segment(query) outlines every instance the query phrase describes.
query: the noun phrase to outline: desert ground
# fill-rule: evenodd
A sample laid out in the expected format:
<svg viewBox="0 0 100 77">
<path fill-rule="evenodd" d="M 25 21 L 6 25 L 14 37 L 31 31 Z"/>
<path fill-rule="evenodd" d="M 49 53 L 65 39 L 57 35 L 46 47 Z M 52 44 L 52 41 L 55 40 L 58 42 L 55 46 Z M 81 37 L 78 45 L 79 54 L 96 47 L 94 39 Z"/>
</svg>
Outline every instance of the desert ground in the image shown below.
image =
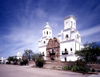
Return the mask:
<svg viewBox="0 0 100 77">
<path fill-rule="evenodd" d="M 50 69 L 36 68 L 29 66 L 24 66 L 14 65 L 0 64 L 0 77 L 100 77 L 98 75 L 94 75 L 94 76 L 89 74 L 85 74 L 72 72 L 66 71 L 52 70 Z"/>
</svg>

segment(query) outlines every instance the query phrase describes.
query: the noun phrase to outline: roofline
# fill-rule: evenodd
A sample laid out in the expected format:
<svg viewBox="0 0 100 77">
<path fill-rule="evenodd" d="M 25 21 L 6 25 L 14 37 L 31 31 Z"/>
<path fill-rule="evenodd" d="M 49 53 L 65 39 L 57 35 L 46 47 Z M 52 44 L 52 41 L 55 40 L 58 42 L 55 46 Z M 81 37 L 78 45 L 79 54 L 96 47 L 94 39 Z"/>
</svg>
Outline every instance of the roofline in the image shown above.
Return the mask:
<svg viewBox="0 0 100 77">
<path fill-rule="evenodd" d="M 52 31 L 52 29 L 48 27 L 45 27 L 41 30 L 47 29 L 51 29 Z"/>
<path fill-rule="evenodd" d="M 66 17 L 63 19 L 63 21 L 67 19 L 72 17 L 73 18 L 76 20 L 75 16 L 71 15 Z"/>
</svg>

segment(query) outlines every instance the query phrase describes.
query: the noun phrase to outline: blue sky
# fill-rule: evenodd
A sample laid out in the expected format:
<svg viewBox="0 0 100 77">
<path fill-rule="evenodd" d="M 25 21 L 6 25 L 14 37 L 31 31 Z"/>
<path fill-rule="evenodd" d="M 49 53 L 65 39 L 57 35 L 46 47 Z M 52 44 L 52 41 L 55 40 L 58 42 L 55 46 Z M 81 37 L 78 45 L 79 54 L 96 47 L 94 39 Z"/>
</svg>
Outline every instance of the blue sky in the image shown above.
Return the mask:
<svg viewBox="0 0 100 77">
<path fill-rule="evenodd" d="M 38 51 L 38 41 L 42 36 L 42 30 L 45 26 L 47 21 L 48 21 L 50 26 L 52 29 L 53 33 L 53 37 L 58 37 L 58 35 L 63 28 L 63 20 L 66 16 L 73 15 L 76 17 L 77 21 L 77 29 L 81 35 L 82 39 L 82 44 L 86 43 L 87 41 L 89 42 L 98 41 L 96 42 L 100 41 L 100 0 L 0 0 L 0 57 L 2 57 L 2 56 L 7 58 L 9 56 L 16 55 L 18 51 L 19 52 L 23 53 L 25 49 L 29 49 L 33 50 L 33 52 L 37 53 Z"/>
</svg>

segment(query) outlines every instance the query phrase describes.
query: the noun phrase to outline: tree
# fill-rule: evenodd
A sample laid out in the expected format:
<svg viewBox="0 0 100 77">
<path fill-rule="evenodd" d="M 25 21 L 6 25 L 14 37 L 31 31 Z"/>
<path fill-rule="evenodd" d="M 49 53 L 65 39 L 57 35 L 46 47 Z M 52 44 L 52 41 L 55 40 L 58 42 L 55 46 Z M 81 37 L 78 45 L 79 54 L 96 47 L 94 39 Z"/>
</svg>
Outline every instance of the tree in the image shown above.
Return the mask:
<svg viewBox="0 0 100 77">
<path fill-rule="evenodd" d="M 29 60 L 33 59 L 32 58 L 33 53 L 32 50 L 28 49 L 30 50 L 24 50 L 24 52 L 23 56 L 27 58 Z"/>
<path fill-rule="evenodd" d="M 18 64 L 17 61 L 18 63 L 18 59 L 15 57 L 17 56 L 13 57 L 13 60 L 14 64 Z"/>
<path fill-rule="evenodd" d="M 43 66 L 45 63 L 45 61 L 42 55 L 40 54 L 34 54 L 32 57 L 32 58 L 36 65 L 36 67 L 39 66 L 39 67 L 43 67 Z"/>
<path fill-rule="evenodd" d="M 96 43 L 98 42 L 91 42 L 93 43 L 88 43 L 84 44 L 84 49 L 80 50 L 81 51 L 76 51 L 75 54 L 76 54 L 83 58 L 86 62 L 91 61 L 97 61 L 97 60 L 100 55 L 100 46 Z"/>
<path fill-rule="evenodd" d="M 12 56 L 7 58 L 9 59 L 8 60 L 10 64 L 12 60 L 14 63 L 15 64 L 17 64 L 18 60 L 15 55 L 14 57 Z"/>
<path fill-rule="evenodd" d="M 34 62 L 38 57 L 39 59 L 39 54 L 37 53 L 38 54 L 33 54 L 32 59 Z"/>
<path fill-rule="evenodd" d="M 14 59 L 13 57 L 8 57 L 8 61 L 10 62 L 15 60 Z"/>
<path fill-rule="evenodd" d="M 28 50 L 28 59 L 31 60 L 32 58 L 33 53 L 32 50 Z"/>
</svg>

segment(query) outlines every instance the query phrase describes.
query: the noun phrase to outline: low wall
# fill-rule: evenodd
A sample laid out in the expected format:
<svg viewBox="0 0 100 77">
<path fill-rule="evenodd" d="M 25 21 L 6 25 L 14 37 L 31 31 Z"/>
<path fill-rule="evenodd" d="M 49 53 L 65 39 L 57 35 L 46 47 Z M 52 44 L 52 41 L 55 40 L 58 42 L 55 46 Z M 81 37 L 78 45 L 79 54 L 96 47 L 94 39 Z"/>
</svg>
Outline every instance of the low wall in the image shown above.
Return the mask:
<svg viewBox="0 0 100 77">
<path fill-rule="evenodd" d="M 100 64 L 87 64 L 91 66 L 91 69 L 94 69 L 92 68 L 96 69 L 100 69 Z"/>
</svg>

